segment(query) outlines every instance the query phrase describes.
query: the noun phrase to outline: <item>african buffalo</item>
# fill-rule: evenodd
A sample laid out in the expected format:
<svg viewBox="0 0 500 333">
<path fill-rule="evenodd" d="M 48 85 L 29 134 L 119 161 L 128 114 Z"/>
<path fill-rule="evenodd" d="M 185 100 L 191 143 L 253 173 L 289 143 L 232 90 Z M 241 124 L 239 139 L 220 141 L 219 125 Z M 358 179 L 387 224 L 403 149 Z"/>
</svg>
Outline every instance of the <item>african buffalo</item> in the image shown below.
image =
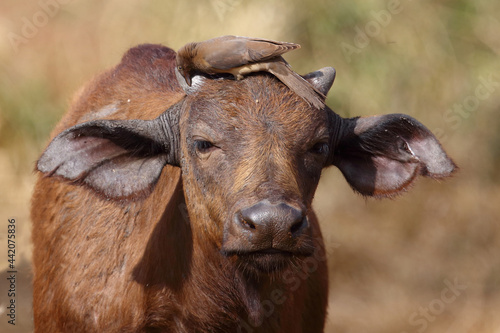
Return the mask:
<svg viewBox="0 0 500 333">
<path fill-rule="evenodd" d="M 410 116 L 398 114 L 359 118 L 342 118 L 326 106 L 320 110 L 312 107 L 268 73 L 254 73 L 241 80 L 219 77 L 193 76 L 192 87 L 182 86 L 176 78 L 175 51 L 159 45 L 141 45 L 129 50 L 117 66 L 95 78 L 78 93 L 69 110 L 52 133 L 52 140 L 37 163 L 38 179 L 32 199 L 34 283 L 34 319 L 37 332 L 322 332 L 326 315 L 328 280 L 323 240 L 311 203 L 323 168 L 336 165 L 353 189 L 366 196 L 391 196 L 405 189 L 420 175 L 438 178 L 449 176 L 455 167 L 430 131 Z M 336 74 L 331 67 L 306 75 L 309 82 L 326 95 Z"/>
</svg>

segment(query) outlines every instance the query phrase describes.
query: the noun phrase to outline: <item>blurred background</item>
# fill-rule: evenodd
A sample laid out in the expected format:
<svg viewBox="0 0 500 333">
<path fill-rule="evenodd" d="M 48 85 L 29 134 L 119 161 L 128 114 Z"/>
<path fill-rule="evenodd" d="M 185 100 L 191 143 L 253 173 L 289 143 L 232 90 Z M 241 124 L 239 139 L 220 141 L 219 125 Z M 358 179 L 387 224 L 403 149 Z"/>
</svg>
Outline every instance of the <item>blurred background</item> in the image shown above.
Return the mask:
<svg viewBox="0 0 500 333">
<path fill-rule="evenodd" d="M 326 1 L 256 0 L 152 1 L 44 0 L 34 1 L 2 0 L 0 4 L 0 187 L 0 332 L 30 332 L 32 328 L 30 269 L 31 250 L 30 237 L 29 202 L 34 181 L 33 166 L 46 144 L 50 131 L 65 111 L 75 90 L 99 72 L 116 64 L 128 48 L 140 43 L 160 43 L 177 49 L 186 43 L 228 34 L 268 38 L 299 43 L 303 48 L 287 54 L 286 59 L 301 75 L 328 65 L 337 68 L 337 78 L 327 100 L 329 106 L 344 117 L 390 113 L 406 113 L 420 120 L 436 133 L 446 150 L 460 167 L 460 172 L 443 183 L 421 178 L 408 193 L 391 200 L 367 199 L 353 193 L 337 169 L 331 168 L 324 171 L 314 204 L 321 222 L 329 256 L 330 290 L 326 332 L 408 333 L 413 332 L 500 332 L 500 41 L 500 2 L 489 0 L 420 0 Z M 17 316 L 15 326 L 7 324 L 7 232 L 10 218 L 16 221 Z"/>
</svg>

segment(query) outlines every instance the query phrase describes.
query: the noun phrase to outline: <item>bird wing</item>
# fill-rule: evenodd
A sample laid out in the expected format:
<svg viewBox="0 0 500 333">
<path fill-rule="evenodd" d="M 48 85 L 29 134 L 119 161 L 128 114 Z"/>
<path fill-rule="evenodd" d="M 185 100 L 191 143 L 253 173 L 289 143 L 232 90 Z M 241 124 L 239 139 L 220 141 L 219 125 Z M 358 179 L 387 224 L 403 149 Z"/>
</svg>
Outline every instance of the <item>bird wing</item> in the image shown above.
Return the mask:
<svg viewBox="0 0 500 333">
<path fill-rule="evenodd" d="M 247 64 L 251 61 L 248 56 L 248 53 L 244 42 L 232 39 L 232 40 L 219 41 L 198 45 L 202 50 L 204 60 L 212 67 L 216 69 L 225 70 L 241 66 Z"/>
<path fill-rule="evenodd" d="M 268 71 L 276 77 L 289 88 L 311 105 L 319 109 L 323 108 L 326 96 L 301 76 L 292 70 L 283 58 L 272 62 L 271 63 Z"/>
<path fill-rule="evenodd" d="M 279 56 L 288 51 L 299 48 L 301 45 L 290 43 L 273 41 L 264 39 L 248 38 L 244 37 L 224 36 L 223 38 L 210 40 L 202 43 L 198 46 L 202 49 L 203 58 L 211 67 L 222 70 L 225 70 L 245 65 L 251 63 L 266 61 L 272 58 Z"/>
<path fill-rule="evenodd" d="M 250 59 L 254 62 L 264 61 L 281 55 L 289 51 L 300 48 L 300 45 L 292 43 L 274 41 L 270 40 L 252 38 L 247 40 L 246 45 Z"/>
</svg>

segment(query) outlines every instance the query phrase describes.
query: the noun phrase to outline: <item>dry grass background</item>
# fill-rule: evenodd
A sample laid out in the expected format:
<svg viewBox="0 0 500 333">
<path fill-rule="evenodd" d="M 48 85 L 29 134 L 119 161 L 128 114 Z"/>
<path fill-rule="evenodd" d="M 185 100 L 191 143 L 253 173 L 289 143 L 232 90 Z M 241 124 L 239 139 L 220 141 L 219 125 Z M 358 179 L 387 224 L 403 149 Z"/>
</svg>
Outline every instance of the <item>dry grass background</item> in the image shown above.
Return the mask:
<svg viewBox="0 0 500 333">
<path fill-rule="evenodd" d="M 29 199 L 34 180 L 31 168 L 45 145 L 50 131 L 66 109 L 72 93 L 95 74 L 115 64 L 129 47 L 146 42 L 161 43 L 176 49 L 186 43 L 226 34 L 263 37 L 300 43 L 303 49 L 288 54 L 286 58 L 300 74 L 326 66 L 337 68 L 337 79 L 328 99 L 328 105 L 343 116 L 350 116 L 400 112 L 409 114 L 439 133 L 445 148 L 462 169 L 453 179 L 443 182 L 421 179 L 411 191 L 393 200 L 365 199 L 353 193 L 336 168 L 325 170 L 315 201 L 329 251 L 330 285 L 330 304 L 326 332 L 464 332 L 479 333 L 500 332 L 500 116 L 500 2 L 491 0 L 451 0 L 295 1 L 277 0 L 143 1 L 51 0 L 29 1 L 1 0 L 0 12 L 0 271 L 7 268 L 7 224 L 9 217 L 17 220 L 18 305 L 16 327 L 6 324 L 7 285 L 4 272 L 0 281 L 0 332 L 27 332 L 32 330 L 29 283 L 31 248 L 29 214 Z M 447 290 L 449 284 L 458 284 L 459 289 Z M 357 47 L 353 54 L 345 53 L 348 47 Z M 359 35 L 359 30 L 369 34 L 364 40 Z M 27 22 L 39 24 L 30 31 Z M 453 110 L 461 104 L 466 112 Z M 487 88 L 483 86 L 484 80 L 491 80 Z M 48 2 L 59 5 L 46 8 Z"/>
</svg>

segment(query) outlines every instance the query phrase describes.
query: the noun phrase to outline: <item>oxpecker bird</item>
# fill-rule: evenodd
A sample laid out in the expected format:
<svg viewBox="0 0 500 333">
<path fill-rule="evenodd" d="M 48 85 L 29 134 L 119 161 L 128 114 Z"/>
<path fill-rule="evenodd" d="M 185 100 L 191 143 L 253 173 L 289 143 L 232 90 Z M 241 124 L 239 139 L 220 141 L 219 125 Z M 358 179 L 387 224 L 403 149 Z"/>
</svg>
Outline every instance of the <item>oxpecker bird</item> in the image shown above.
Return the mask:
<svg viewBox="0 0 500 333">
<path fill-rule="evenodd" d="M 300 48 L 298 44 L 255 38 L 232 36 L 224 36 L 201 42 L 188 43 L 179 50 L 176 57 L 177 69 L 185 80 L 188 86 L 191 86 L 191 77 L 197 73 L 205 73 L 211 75 L 223 73 L 232 74 L 237 80 L 241 80 L 245 75 L 255 72 L 265 71 L 272 74 L 311 105 L 319 109 L 323 107 L 325 96 L 299 75 L 295 73 L 281 55 L 289 51 Z"/>
</svg>

